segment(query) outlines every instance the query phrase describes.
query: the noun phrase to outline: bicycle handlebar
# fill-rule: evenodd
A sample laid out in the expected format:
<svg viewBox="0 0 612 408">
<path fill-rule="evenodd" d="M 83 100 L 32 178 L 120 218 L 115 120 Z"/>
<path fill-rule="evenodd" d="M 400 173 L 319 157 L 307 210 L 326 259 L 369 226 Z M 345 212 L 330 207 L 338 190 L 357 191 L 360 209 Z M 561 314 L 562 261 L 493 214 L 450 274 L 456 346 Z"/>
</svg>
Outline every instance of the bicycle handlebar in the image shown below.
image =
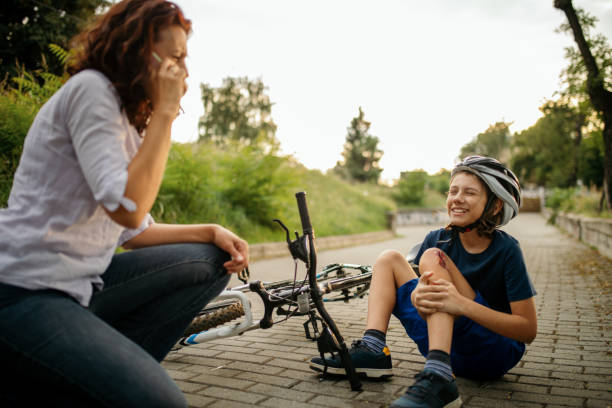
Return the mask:
<svg viewBox="0 0 612 408">
<path fill-rule="evenodd" d="M 314 233 L 310 219 L 308 210 L 306 202 L 306 193 L 302 191 L 295 194 L 303 231 L 305 235 L 309 235 L 310 233 Z"/>
</svg>

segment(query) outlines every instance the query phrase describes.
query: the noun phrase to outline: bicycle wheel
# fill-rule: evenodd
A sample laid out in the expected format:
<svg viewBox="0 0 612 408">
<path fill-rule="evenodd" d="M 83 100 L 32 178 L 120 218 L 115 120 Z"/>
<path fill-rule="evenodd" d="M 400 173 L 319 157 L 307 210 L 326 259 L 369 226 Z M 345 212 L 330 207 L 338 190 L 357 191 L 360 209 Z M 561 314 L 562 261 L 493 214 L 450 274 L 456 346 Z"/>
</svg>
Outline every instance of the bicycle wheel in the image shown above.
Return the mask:
<svg viewBox="0 0 612 408">
<path fill-rule="evenodd" d="M 245 315 L 244 308 L 239 300 L 227 300 L 208 305 L 194 318 L 185 331 L 184 335 L 185 337 L 222 325 Z"/>
</svg>

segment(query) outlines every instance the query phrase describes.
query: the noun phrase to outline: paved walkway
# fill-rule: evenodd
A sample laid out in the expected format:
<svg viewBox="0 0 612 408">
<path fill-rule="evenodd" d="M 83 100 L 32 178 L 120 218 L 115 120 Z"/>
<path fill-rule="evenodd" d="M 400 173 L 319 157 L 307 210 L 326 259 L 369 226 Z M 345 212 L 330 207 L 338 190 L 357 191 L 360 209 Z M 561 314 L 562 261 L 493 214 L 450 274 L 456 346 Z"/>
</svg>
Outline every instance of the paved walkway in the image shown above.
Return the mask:
<svg viewBox="0 0 612 408">
<path fill-rule="evenodd" d="M 521 242 L 528 268 L 537 290 L 538 336 L 528 348 L 520 364 L 498 381 L 482 383 L 458 378 L 458 384 L 465 407 L 603 407 L 612 408 L 612 261 L 546 224 L 544 218 L 537 214 L 522 214 L 506 228 Z M 316 345 L 304 338 L 302 325 L 305 318 L 297 317 L 267 330 L 256 330 L 241 336 L 185 348 L 168 356 L 163 365 L 184 391 L 192 407 L 384 407 L 401 395 L 425 361 L 394 317 L 387 337 L 394 361 L 394 377 L 386 381 L 363 381 L 363 389 L 359 392 L 350 391 L 348 382 L 340 379 L 320 381 L 316 373 L 308 369 L 308 358 L 317 354 Z M 404 231 L 404 238 L 368 246 L 324 252 L 319 257 L 319 265 L 335 262 L 370 264 L 381 249 L 389 247 L 407 252 L 431 227 L 414 227 Z M 346 304 L 333 304 L 328 307 L 347 342 L 361 335 L 364 330 L 367 298 Z M 288 276 L 293 270 L 291 262 L 286 259 L 260 261 L 250 268 L 256 279 L 270 280 Z"/>
</svg>

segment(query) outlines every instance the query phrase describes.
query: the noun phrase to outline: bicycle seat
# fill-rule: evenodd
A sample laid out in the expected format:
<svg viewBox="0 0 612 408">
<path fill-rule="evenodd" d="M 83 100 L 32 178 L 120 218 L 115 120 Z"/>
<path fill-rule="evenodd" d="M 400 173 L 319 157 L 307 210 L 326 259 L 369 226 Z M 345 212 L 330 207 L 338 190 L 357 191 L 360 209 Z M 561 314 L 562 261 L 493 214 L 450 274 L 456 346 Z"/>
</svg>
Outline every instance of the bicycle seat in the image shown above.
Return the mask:
<svg viewBox="0 0 612 408">
<path fill-rule="evenodd" d="M 418 243 L 412 247 L 406 256 L 406 260 L 410 263 L 414 263 L 414 261 L 422 244 L 422 242 L 420 242 Z"/>
</svg>

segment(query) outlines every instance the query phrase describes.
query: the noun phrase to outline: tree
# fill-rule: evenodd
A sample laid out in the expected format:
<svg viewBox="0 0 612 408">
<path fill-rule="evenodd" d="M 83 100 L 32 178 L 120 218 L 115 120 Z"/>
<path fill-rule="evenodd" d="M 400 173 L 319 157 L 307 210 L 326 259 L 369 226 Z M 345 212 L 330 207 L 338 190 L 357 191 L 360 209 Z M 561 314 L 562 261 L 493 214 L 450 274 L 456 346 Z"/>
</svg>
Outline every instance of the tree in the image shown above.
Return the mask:
<svg viewBox="0 0 612 408">
<path fill-rule="evenodd" d="M 508 149 L 511 136 L 509 129 L 511 123 L 501 122 L 497 122 L 494 124 L 489 126 L 484 132 L 480 133 L 468 143 L 461 148 L 460 157 L 463 158 L 472 155 L 477 155 L 493 157 L 497 158 L 503 161 Z"/>
<path fill-rule="evenodd" d="M 603 178 L 604 170 L 603 166 L 604 160 L 604 151 L 603 140 L 601 131 L 596 131 L 591 133 L 588 137 L 585 137 L 580 149 L 579 170 L 578 176 L 585 186 L 594 186 L 600 188 L 603 186 Z"/>
<path fill-rule="evenodd" d="M 397 185 L 394 190 L 393 197 L 396 202 L 400 205 L 422 205 L 425 195 L 425 186 L 427 181 L 428 175 L 424 170 L 419 169 L 419 170 L 400 172 L 400 178 Z"/>
<path fill-rule="evenodd" d="M 450 170 L 444 169 L 440 169 L 435 175 L 428 176 L 427 187 L 443 195 L 446 195 L 449 189 L 449 182 L 451 174 Z"/>
<path fill-rule="evenodd" d="M 64 48 L 68 48 L 70 39 L 77 34 L 87 24 L 97 11 L 102 9 L 111 3 L 107 0 L 3 0 L 0 4 L 0 66 L 0 81 L 7 76 L 13 76 L 18 75 L 17 62 L 29 71 L 44 69 L 61 76 L 64 66 L 54 58 L 50 58 L 48 44 L 56 44 Z"/>
<path fill-rule="evenodd" d="M 204 113 L 199 122 L 199 141 L 209 140 L 219 144 L 234 142 L 246 145 L 263 147 L 270 150 L 278 149 L 278 142 L 275 136 L 277 127 L 271 116 L 272 104 L 261 79 L 250 80 L 246 77 L 233 78 L 227 76 L 219 88 L 214 88 L 206 84 L 201 84 L 202 99 L 204 106 Z"/>
<path fill-rule="evenodd" d="M 603 128 L 604 152 L 604 173 L 603 194 L 607 208 L 612 209 L 612 93 L 609 89 L 612 67 L 612 54 L 608 53 L 598 60 L 593 55 L 592 48 L 596 43 L 590 39 L 588 28 L 594 24 L 595 19 L 582 20 L 586 30 L 584 32 L 579 16 L 585 14 L 581 11 L 576 11 L 573 6 L 571 0 L 554 0 L 554 7 L 563 11 L 569 23 L 565 30 L 572 32 L 583 63 L 582 72 L 586 71 L 586 79 L 583 85 L 593 107 L 601 116 L 604 124 Z M 598 36 L 595 41 L 602 42 L 603 36 Z"/>
<path fill-rule="evenodd" d="M 371 123 L 365 120 L 363 111 L 360 106 L 358 116 L 352 119 L 350 127 L 348 127 L 344 149 L 342 153 L 343 161 L 338 161 L 333 171 L 347 178 L 362 182 L 372 182 L 377 183 L 383 169 L 379 167 L 379 162 L 384 152 L 378 148 L 379 138 L 368 134 Z"/>
<path fill-rule="evenodd" d="M 544 115 L 532 126 L 514 136 L 512 143 L 512 153 L 511 166 L 523 183 L 531 183 L 553 187 L 567 187 L 575 185 L 576 176 L 575 172 L 574 153 L 575 145 L 572 141 L 574 126 L 570 108 L 565 105 L 559 105 L 554 102 L 549 102 L 540 108 Z"/>
</svg>

